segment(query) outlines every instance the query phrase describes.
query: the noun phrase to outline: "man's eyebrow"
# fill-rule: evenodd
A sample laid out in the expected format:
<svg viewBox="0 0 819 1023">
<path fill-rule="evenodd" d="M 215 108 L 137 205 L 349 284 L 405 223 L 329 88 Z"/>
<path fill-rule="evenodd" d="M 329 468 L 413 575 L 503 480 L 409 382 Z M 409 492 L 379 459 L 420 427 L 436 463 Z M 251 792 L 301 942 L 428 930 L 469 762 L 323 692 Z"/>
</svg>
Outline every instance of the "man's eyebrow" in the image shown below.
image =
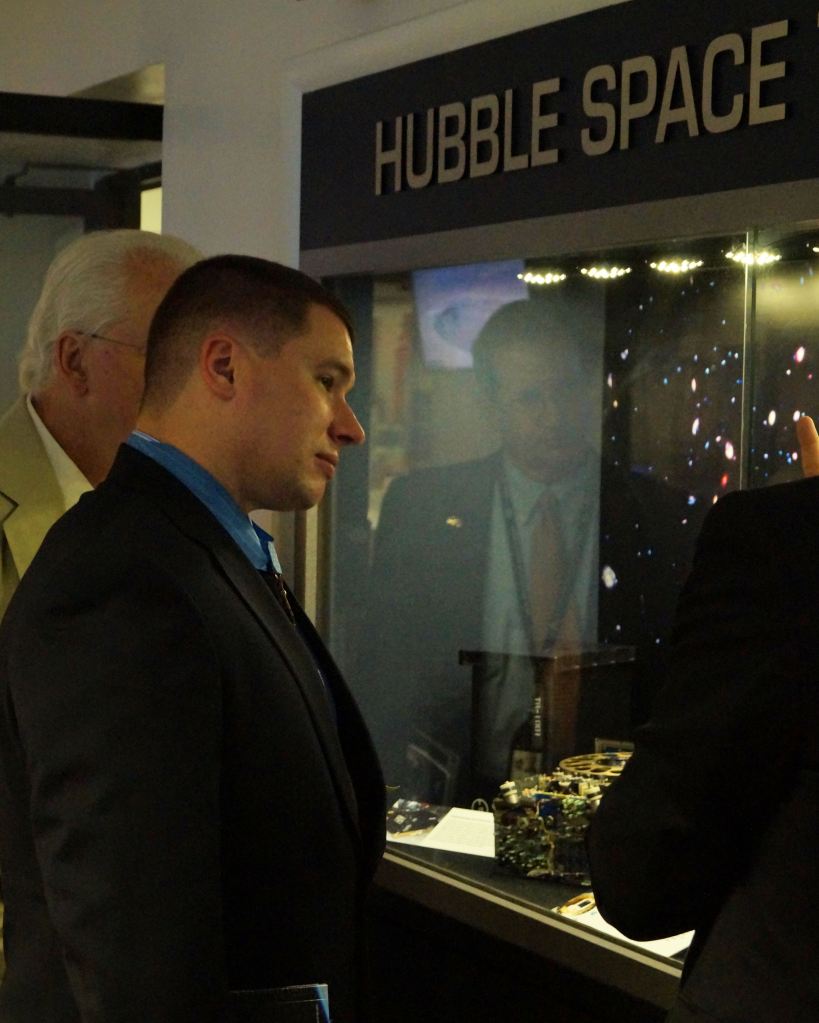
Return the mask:
<svg viewBox="0 0 819 1023">
<path fill-rule="evenodd" d="M 347 363 L 336 359 L 330 358 L 322 361 L 317 368 L 320 370 L 334 370 L 346 381 L 351 381 L 354 377 L 354 372 L 351 366 Z"/>
</svg>

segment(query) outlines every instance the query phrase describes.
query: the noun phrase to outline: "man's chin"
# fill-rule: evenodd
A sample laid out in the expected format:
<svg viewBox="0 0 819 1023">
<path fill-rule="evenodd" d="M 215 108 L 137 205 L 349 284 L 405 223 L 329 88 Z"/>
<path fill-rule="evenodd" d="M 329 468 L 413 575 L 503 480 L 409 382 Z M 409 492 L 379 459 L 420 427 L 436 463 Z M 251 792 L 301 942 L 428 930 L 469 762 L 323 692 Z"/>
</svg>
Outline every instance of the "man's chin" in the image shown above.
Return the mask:
<svg viewBox="0 0 819 1023">
<path fill-rule="evenodd" d="M 555 483 L 570 477 L 576 473 L 582 464 L 582 457 L 574 452 L 570 456 L 562 457 L 553 457 L 548 460 L 533 462 L 521 467 L 523 472 L 531 479 L 544 483 Z"/>
<path fill-rule="evenodd" d="M 293 509 L 305 511 L 318 505 L 324 497 L 327 487 L 327 480 L 323 479 L 302 488 L 296 498 L 300 503 Z"/>
<path fill-rule="evenodd" d="M 252 507 L 282 513 L 287 512 L 306 511 L 316 506 L 323 499 L 326 488 L 326 483 L 313 487 L 302 487 L 284 494 L 268 495 L 266 501 L 260 500 Z"/>
</svg>

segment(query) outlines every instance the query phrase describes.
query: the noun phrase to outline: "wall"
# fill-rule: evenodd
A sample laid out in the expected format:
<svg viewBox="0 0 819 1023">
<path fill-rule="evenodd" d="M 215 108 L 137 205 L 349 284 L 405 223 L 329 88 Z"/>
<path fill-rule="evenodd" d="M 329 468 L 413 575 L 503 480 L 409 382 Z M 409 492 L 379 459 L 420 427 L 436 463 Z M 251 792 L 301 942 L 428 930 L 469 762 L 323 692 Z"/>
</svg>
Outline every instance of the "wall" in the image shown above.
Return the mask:
<svg viewBox="0 0 819 1023">
<path fill-rule="evenodd" d="M 0 48 L 0 90 L 68 94 L 161 60 L 167 69 L 164 158 L 164 226 L 208 251 L 237 249 L 294 263 L 298 257 L 300 92 L 605 5 L 611 0 L 557 0 L 500 5 L 494 0 L 268 0 L 246 0 L 240 5 L 227 5 L 221 0 L 129 0 L 112 5 L 93 0 L 58 6 L 48 0 L 5 0 Z"/>
<path fill-rule="evenodd" d="M 163 229 L 186 238 L 205 252 L 240 251 L 298 264 L 300 143 L 302 92 L 608 5 L 613 0 L 537 0 L 499 5 L 496 0 L 251 0 L 233 5 L 220 0 L 121 0 L 77 0 L 69 6 L 46 0 L 4 0 L 0 53 L 0 90 L 65 95 L 162 61 L 166 75 L 163 157 Z M 309 611 L 315 610 L 316 515 L 309 517 L 305 601 Z M 282 548 L 285 570 L 294 568 L 296 558 L 293 522 L 289 516 L 272 524 Z"/>
<path fill-rule="evenodd" d="M 18 396 L 17 367 L 17 356 L 25 338 L 29 316 L 38 296 L 42 279 L 48 266 L 58 251 L 82 231 L 82 221 L 77 218 L 49 216 L 28 216 L 18 215 L 14 217 L 0 217 L 0 309 L 2 313 L 0 335 L 0 415 Z"/>
</svg>

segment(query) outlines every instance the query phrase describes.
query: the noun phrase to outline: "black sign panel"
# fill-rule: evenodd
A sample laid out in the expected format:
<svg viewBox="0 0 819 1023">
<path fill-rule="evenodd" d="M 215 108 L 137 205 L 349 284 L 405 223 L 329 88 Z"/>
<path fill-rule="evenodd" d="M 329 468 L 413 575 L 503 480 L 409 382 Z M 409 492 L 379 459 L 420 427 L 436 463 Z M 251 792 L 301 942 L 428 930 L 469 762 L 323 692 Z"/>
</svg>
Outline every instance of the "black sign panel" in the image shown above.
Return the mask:
<svg viewBox="0 0 819 1023">
<path fill-rule="evenodd" d="M 819 0 L 724 0 L 720 3 L 659 4 L 654 0 L 634 0 L 308 94 L 303 100 L 302 249 L 311 249 L 818 177 L 817 103 L 819 88 Z"/>
</svg>

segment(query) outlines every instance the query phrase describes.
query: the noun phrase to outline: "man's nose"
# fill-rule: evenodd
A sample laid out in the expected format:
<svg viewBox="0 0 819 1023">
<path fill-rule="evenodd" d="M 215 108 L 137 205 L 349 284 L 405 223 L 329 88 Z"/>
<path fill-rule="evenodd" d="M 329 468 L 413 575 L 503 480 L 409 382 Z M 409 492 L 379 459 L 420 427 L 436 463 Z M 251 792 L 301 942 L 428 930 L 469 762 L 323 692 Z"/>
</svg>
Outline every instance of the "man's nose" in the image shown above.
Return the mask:
<svg viewBox="0 0 819 1023">
<path fill-rule="evenodd" d="M 333 424 L 333 436 L 337 443 L 344 445 L 359 445 L 365 442 L 365 432 L 351 407 L 345 402 Z"/>
</svg>

